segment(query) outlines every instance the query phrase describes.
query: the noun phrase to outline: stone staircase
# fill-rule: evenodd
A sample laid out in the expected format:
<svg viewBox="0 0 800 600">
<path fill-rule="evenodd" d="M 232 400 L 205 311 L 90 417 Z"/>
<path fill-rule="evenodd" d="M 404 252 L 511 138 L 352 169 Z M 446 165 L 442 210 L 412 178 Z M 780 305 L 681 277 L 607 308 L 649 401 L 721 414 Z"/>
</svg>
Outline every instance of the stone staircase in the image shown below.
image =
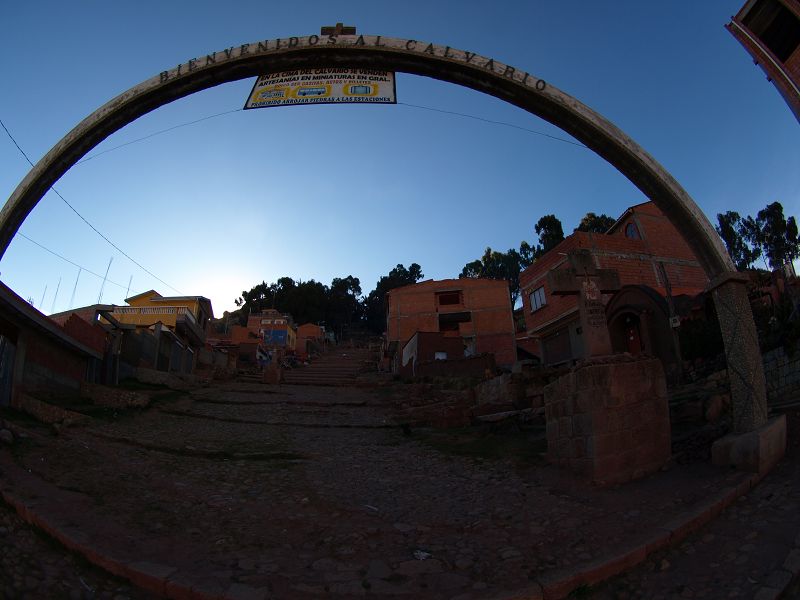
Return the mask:
<svg viewBox="0 0 800 600">
<path fill-rule="evenodd" d="M 347 386 L 355 383 L 358 373 L 376 368 L 374 362 L 374 355 L 367 349 L 337 348 L 321 356 L 308 365 L 283 371 L 283 383 L 293 385 Z"/>
</svg>

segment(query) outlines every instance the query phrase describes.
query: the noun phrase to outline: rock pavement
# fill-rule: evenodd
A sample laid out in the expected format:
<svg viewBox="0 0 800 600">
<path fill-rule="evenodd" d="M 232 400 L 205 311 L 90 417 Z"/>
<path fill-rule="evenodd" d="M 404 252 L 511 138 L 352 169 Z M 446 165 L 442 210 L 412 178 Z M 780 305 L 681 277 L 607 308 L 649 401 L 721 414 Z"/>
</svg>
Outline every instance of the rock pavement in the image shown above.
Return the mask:
<svg viewBox="0 0 800 600">
<path fill-rule="evenodd" d="M 698 463 L 676 466 L 645 480 L 608 490 L 594 489 L 549 466 L 536 452 L 492 459 L 486 447 L 504 432 L 461 438 L 416 429 L 409 436 L 393 424 L 386 395 L 368 389 L 233 385 L 197 390 L 171 403 L 113 421 L 97 421 L 54 434 L 34 430 L 0 454 L 1 488 L 36 513 L 45 514 L 98 554 L 148 575 L 152 591 L 176 596 L 181 589 L 234 598 L 404 597 L 473 599 L 503 597 L 555 597 L 565 592 L 574 574 L 603 568 L 617 556 L 623 568 L 656 550 L 640 567 L 599 587 L 580 586 L 577 592 L 604 598 L 749 597 L 788 584 L 784 562 L 791 559 L 800 525 L 800 480 L 795 451 L 774 473 L 710 524 L 671 549 L 656 549 L 683 534 L 686 518 L 700 516 L 714 500 L 747 489 L 743 475 Z M 99 572 L 89 575 L 83 562 L 55 546 L 38 552 L 21 551 L 25 538 L 40 539 L 6 509 L 3 525 L 11 539 L 0 558 L 13 566 L 8 577 L 12 598 L 35 579 L 42 598 L 85 593 L 82 580 L 100 597 L 148 597 L 148 593 Z M 51 563 L 63 570 L 49 577 Z"/>
</svg>

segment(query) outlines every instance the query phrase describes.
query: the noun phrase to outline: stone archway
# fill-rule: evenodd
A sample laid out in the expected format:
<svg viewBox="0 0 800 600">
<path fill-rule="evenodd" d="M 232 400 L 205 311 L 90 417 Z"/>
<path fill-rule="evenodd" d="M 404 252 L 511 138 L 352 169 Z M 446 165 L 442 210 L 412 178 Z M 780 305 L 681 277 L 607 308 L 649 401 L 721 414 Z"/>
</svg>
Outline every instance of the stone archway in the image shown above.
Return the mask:
<svg viewBox="0 0 800 600">
<path fill-rule="evenodd" d="M 28 214 L 53 184 L 84 155 L 110 135 L 141 116 L 175 100 L 214 86 L 269 72 L 335 66 L 361 67 L 427 76 L 487 93 L 551 122 L 589 147 L 610 163 L 652 200 L 681 232 L 711 280 L 722 328 L 731 378 L 736 431 L 750 432 L 766 424 L 765 384 L 753 321 L 743 284 L 735 278 L 734 267 L 714 229 L 688 194 L 662 166 L 616 126 L 568 94 L 523 70 L 474 53 L 411 39 L 389 38 L 377 35 L 343 35 L 335 33 L 273 39 L 238 45 L 187 61 L 129 89 L 92 113 L 55 145 L 30 171 L 0 211 L 0 258 Z"/>
</svg>

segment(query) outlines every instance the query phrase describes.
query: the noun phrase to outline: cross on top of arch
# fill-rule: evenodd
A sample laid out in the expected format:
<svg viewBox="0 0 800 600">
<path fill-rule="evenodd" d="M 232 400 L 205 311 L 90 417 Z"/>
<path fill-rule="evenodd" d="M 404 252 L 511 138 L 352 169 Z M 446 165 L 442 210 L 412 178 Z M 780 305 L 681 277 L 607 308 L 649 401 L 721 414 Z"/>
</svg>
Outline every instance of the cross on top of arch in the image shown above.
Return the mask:
<svg viewBox="0 0 800 600">
<path fill-rule="evenodd" d="M 356 27 L 352 26 L 344 26 L 342 22 L 338 22 L 335 26 L 323 26 L 320 31 L 322 35 L 356 35 Z"/>
</svg>

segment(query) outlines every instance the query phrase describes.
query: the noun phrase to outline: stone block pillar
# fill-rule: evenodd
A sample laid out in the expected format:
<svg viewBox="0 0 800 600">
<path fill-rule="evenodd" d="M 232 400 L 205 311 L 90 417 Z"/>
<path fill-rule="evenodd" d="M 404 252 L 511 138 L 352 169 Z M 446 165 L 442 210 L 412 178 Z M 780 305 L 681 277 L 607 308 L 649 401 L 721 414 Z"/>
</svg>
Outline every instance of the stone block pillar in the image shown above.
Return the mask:
<svg viewBox="0 0 800 600">
<path fill-rule="evenodd" d="M 671 457 L 671 434 L 665 376 L 659 359 L 632 360 L 628 358 L 614 358 L 578 367 L 544 388 L 544 395 L 549 461 L 561 467 L 567 468 L 599 485 L 622 483 L 643 477 L 659 470 Z"/>
<path fill-rule="evenodd" d="M 720 466 L 730 465 L 746 470 L 764 474 L 784 456 L 786 445 L 786 418 L 769 420 L 766 391 L 766 384 L 757 334 L 745 284 L 746 278 L 734 272 L 718 278 L 709 285 L 715 305 L 724 343 L 727 368 L 730 384 L 733 430 L 731 434 L 715 442 L 712 448 L 712 462 Z"/>
<path fill-rule="evenodd" d="M 281 367 L 273 362 L 266 366 L 263 371 L 262 378 L 262 382 L 270 384 L 277 384 L 281 383 L 282 379 L 282 371 Z"/>
<path fill-rule="evenodd" d="M 766 385 L 756 329 L 744 281 L 740 278 L 730 277 L 712 289 L 712 294 L 723 338 L 727 367 L 730 383 L 734 433 L 746 433 L 762 427 L 767 421 L 767 412 Z"/>
</svg>

